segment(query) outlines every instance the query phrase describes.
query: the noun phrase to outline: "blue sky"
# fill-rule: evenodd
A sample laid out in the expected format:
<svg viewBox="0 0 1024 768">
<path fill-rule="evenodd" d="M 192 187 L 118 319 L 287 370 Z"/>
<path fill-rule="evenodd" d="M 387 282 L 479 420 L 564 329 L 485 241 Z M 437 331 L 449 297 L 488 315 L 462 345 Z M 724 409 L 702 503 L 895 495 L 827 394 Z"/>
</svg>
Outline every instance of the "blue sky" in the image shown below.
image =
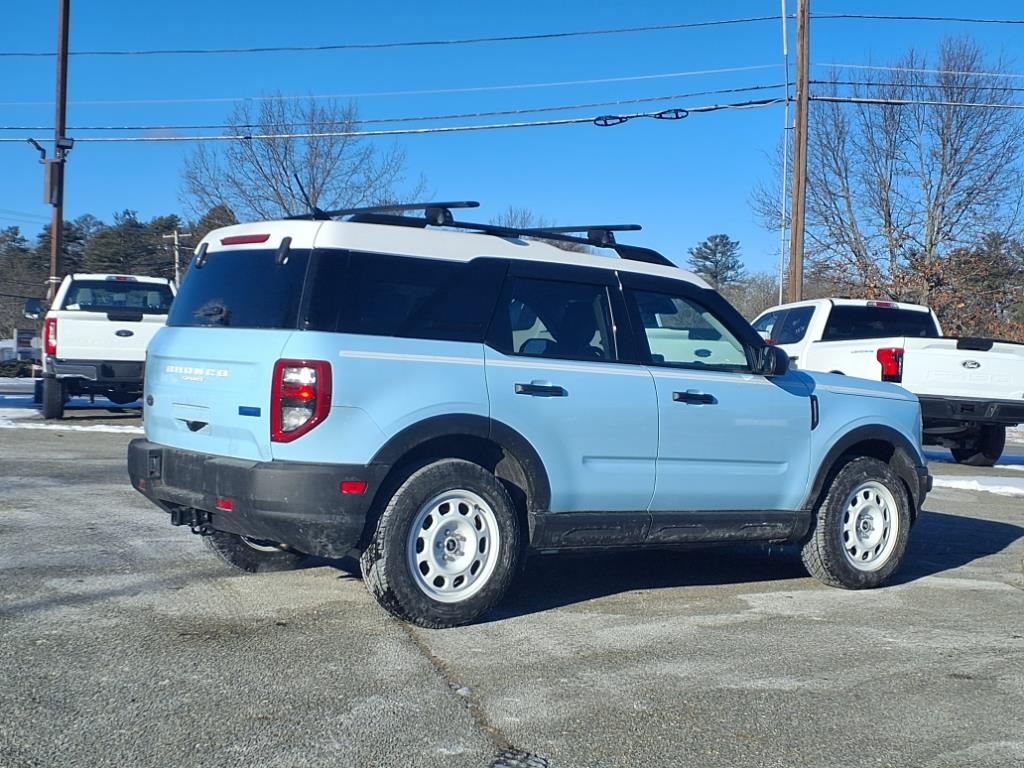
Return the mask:
<svg viewBox="0 0 1024 768">
<path fill-rule="evenodd" d="M 231 99 L 279 93 L 294 95 L 355 94 L 464 88 L 618 78 L 770 65 L 764 69 L 627 81 L 463 93 L 363 97 L 358 100 L 361 118 L 383 118 L 567 105 L 777 83 L 783 80 L 780 24 L 777 20 L 743 25 L 555 40 L 405 49 L 205 56 L 72 57 L 69 70 L 68 126 L 221 123 L 231 108 Z M 401 142 L 412 176 L 423 174 L 435 199 L 480 199 L 482 221 L 512 205 L 526 207 L 556 223 L 641 223 L 645 229 L 628 240 L 655 248 L 682 264 L 688 248 L 712 233 L 725 233 L 741 242 L 743 257 L 751 271 L 774 271 L 779 235 L 760 228 L 749 207 L 752 186 L 770 178 L 769 156 L 776 152 L 783 122 L 783 107 L 693 115 L 681 121 L 638 120 L 608 128 L 584 125 L 382 139 Z M 292 6 L 261 0 L 239 3 L 181 0 L 171 3 L 72 0 L 71 50 L 240 47 L 447 39 L 666 24 L 779 14 L 780 0 L 634 3 L 589 1 L 492 3 L 472 2 L 429 3 L 394 0 L 383 5 L 315 0 Z M 80 144 L 71 153 L 67 169 L 66 216 L 91 213 L 108 222 L 116 210 L 135 209 L 142 218 L 185 211 L 180 198 L 180 170 L 190 144 Z M 812 24 L 812 63 L 883 63 L 899 57 L 910 46 L 930 52 L 945 34 L 971 33 L 995 57 L 1003 53 L 1015 72 L 1024 72 L 1024 36 L 1019 26 L 821 19 Z M 55 59 L 0 57 L 0 125 L 52 127 Z M 25 143 L 0 143 L 0 226 L 19 225 L 32 237 L 51 212 L 42 202 L 42 170 L 36 152 Z M 1012 0 L 979 3 L 897 0 L 812 0 L 812 13 L 915 14 L 1022 18 L 1024 9 Z M 55 50 L 57 0 L 5 4 L 0 53 Z M 725 102 L 781 94 L 781 90 L 683 99 L 636 107 L 588 109 L 554 115 L 577 116 Z M 0 137 L 51 139 L 53 130 L 4 131 Z M 69 130 L 77 138 L 100 134 Z"/>
</svg>

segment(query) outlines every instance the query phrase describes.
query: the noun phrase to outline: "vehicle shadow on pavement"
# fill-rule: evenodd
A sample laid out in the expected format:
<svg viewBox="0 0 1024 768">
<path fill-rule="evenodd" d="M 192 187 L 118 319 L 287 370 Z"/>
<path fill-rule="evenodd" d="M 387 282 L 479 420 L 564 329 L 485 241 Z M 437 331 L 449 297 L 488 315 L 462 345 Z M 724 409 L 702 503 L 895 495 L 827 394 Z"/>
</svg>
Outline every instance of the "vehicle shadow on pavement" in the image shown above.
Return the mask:
<svg viewBox="0 0 1024 768">
<path fill-rule="evenodd" d="M 808 577 L 793 546 L 750 545 L 743 547 L 729 545 L 695 547 L 683 550 L 647 550 L 623 552 L 564 554 L 531 558 L 510 597 L 483 621 L 490 622 L 544 611 L 629 591 L 779 581 Z"/>
<path fill-rule="evenodd" d="M 679 551 L 657 550 L 616 553 L 568 554 L 531 558 L 517 586 L 507 600 L 483 621 L 490 622 L 544 611 L 629 591 L 781 581 L 793 579 L 811 579 L 801 562 L 798 547 L 794 545 L 751 545 L 743 546 L 702 547 Z M 1001 552 L 1024 536 L 1024 527 L 969 517 L 924 511 L 914 527 L 905 563 L 889 584 L 906 584 L 928 576 L 958 568 L 978 559 Z"/>
<path fill-rule="evenodd" d="M 903 566 L 891 583 L 896 584 L 908 583 L 924 577 L 961 567 L 978 559 L 999 553 L 1024 537 L 1024 526 L 944 513 L 923 511 L 911 533 L 909 550 Z"/>
</svg>

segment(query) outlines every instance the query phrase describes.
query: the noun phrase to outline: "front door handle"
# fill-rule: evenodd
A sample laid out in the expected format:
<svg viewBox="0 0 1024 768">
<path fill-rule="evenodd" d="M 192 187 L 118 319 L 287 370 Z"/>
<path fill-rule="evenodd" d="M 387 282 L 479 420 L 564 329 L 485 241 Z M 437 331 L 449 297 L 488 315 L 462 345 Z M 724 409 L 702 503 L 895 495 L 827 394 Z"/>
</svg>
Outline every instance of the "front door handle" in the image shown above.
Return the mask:
<svg viewBox="0 0 1024 768">
<path fill-rule="evenodd" d="M 529 383 L 515 383 L 515 393 L 524 395 L 548 397 L 563 397 L 567 396 L 567 391 L 561 386 L 535 382 Z"/>
<path fill-rule="evenodd" d="M 676 402 L 682 402 L 690 404 L 703 404 L 710 405 L 717 404 L 717 400 L 713 395 L 693 390 L 689 390 L 684 392 L 676 391 L 672 392 L 672 399 Z"/>
</svg>

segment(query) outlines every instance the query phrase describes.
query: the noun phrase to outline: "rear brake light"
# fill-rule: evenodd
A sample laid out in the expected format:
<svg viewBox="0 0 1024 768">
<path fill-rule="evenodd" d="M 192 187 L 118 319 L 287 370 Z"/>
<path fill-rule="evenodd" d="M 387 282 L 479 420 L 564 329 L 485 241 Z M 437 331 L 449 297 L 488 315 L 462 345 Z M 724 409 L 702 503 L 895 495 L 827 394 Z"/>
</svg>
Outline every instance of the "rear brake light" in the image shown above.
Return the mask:
<svg viewBox="0 0 1024 768">
<path fill-rule="evenodd" d="M 276 442 L 290 442 L 307 433 L 326 418 L 330 408 L 332 387 L 330 363 L 324 361 L 278 360 L 274 367 L 271 410 L 271 441 Z"/>
<path fill-rule="evenodd" d="M 57 338 L 57 318 L 47 318 L 44 322 L 44 332 L 45 354 L 56 356 Z"/>
<path fill-rule="evenodd" d="M 270 238 L 270 234 L 253 234 L 249 235 L 239 235 L 226 237 L 221 239 L 222 246 L 249 244 L 259 244 L 267 242 Z"/>
<path fill-rule="evenodd" d="M 870 307 L 883 308 L 896 308 L 896 302 L 880 301 L 868 301 L 866 305 Z"/>
<path fill-rule="evenodd" d="M 876 355 L 876 359 L 881 365 L 881 377 L 882 381 L 898 383 L 902 381 L 904 350 L 903 348 L 882 348 L 877 350 Z"/>
</svg>

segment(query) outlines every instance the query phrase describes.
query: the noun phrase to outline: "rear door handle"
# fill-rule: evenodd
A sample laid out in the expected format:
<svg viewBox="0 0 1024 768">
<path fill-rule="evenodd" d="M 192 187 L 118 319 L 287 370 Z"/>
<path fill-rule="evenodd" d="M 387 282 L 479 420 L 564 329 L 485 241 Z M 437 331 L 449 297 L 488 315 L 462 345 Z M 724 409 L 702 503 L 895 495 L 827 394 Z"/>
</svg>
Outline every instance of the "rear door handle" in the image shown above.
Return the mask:
<svg viewBox="0 0 1024 768">
<path fill-rule="evenodd" d="M 515 393 L 524 395 L 548 397 L 563 397 L 567 396 L 567 391 L 561 386 L 534 382 L 530 383 L 515 383 Z"/>
<path fill-rule="evenodd" d="M 689 390 L 684 392 L 674 391 L 672 395 L 673 402 L 682 402 L 692 404 L 705 404 L 710 405 L 717 404 L 717 400 L 713 395 L 692 390 Z"/>
</svg>

